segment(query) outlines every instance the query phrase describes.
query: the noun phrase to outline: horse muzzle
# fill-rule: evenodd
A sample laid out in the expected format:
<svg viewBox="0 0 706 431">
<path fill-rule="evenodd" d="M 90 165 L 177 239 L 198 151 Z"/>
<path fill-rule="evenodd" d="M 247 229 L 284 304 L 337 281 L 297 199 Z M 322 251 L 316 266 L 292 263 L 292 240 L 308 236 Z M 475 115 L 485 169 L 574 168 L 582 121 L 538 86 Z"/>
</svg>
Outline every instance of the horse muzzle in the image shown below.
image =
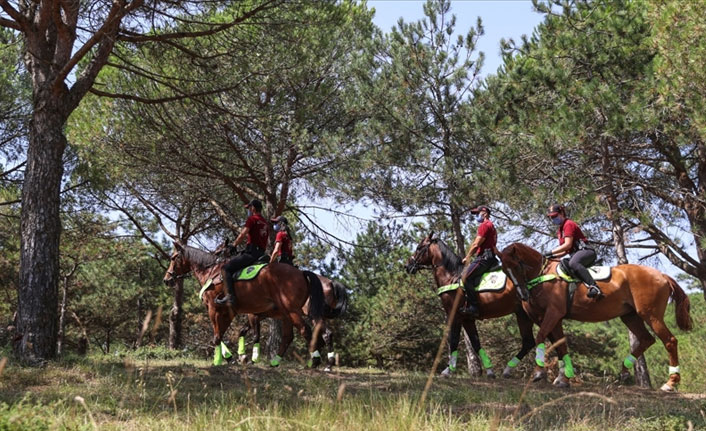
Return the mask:
<svg viewBox="0 0 706 431">
<path fill-rule="evenodd" d="M 409 262 L 405 267 L 405 271 L 409 274 L 414 275 L 418 270 L 419 269 L 417 264 L 415 263 L 417 262 Z"/>
</svg>

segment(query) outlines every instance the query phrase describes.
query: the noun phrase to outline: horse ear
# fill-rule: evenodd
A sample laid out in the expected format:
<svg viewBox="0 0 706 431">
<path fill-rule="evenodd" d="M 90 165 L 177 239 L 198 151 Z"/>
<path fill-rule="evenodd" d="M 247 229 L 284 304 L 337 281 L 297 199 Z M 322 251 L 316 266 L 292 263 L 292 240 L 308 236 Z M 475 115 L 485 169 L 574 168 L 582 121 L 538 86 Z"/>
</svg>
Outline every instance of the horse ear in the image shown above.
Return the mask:
<svg viewBox="0 0 706 431">
<path fill-rule="evenodd" d="M 431 240 L 433 239 L 434 231 L 433 230 L 431 231 L 430 232 L 428 236 L 428 239 Z"/>
<path fill-rule="evenodd" d="M 173 243 L 176 250 L 180 251 L 183 250 L 184 246 L 183 245 L 180 241 L 174 241 Z"/>
</svg>

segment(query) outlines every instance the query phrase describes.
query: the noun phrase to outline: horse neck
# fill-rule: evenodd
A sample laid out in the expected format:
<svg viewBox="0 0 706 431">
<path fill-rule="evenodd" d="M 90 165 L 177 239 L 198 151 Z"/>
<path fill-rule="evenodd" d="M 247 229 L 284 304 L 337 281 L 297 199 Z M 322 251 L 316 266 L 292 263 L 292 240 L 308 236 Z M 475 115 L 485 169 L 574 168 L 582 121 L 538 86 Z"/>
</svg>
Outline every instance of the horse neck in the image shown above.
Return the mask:
<svg viewBox="0 0 706 431">
<path fill-rule="evenodd" d="M 208 279 L 216 277 L 220 272 L 223 263 L 216 263 L 212 265 L 207 267 L 191 262 L 189 262 L 190 267 L 191 271 L 196 279 L 198 280 L 200 285 L 204 285 L 208 280 Z"/>
<path fill-rule="evenodd" d="M 438 255 L 434 254 L 432 261 L 434 277 L 436 282 L 438 286 L 443 286 L 448 285 L 456 281 L 461 275 L 454 273 L 447 268 L 443 264 L 443 259 L 441 250 L 437 244 Z"/>
<path fill-rule="evenodd" d="M 537 260 L 533 258 L 538 258 L 538 263 L 530 263 L 525 260 L 523 261 L 526 265 L 530 266 L 530 272 L 525 274 L 528 277 L 537 277 L 543 274 L 547 274 L 549 270 L 553 268 L 552 262 L 544 259 L 540 253 L 528 246 L 522 245 L 525 249 L 525 253 L 535 260 Z"/>
</svg>

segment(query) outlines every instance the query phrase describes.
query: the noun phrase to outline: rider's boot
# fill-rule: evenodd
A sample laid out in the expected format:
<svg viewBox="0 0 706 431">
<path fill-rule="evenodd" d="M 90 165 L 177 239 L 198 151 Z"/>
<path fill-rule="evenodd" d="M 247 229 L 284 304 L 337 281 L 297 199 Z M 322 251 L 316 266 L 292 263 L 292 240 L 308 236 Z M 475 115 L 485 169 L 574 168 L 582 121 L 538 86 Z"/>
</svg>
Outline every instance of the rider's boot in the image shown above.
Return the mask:
<svg viewBox="0 0 706 431">
<path fill-rule="evenodd" d="M 587 296 L 589 298 L 598 298 L 603 296 L 602 292 L 598 286 L 594 284 L 593 285 L 589 285 L 587 284 L 588 291 Z"/>
<path fill-rule="evenodd" d="M 464 288 L 466 299 L 465 304 L 459 311 L 460 313 L 468 316 L 473 318 L 477 318 L 480 313 L 479 308 L 478 295 L 473 286 L 469 286 L 473 283 L 468 278 L 464 284 Z"/>
<path fill-rule="evenodd" d="M 225 284 L 226 288 L 226 294 L 224 297 L 215 299 L 214 302 L 219 305 L 227 305 L 231 307 L 235 307 L 235 299 L 234 284 L 232 275 L 223 269 L 221 272 L 221 277 Z"/>
</svg>

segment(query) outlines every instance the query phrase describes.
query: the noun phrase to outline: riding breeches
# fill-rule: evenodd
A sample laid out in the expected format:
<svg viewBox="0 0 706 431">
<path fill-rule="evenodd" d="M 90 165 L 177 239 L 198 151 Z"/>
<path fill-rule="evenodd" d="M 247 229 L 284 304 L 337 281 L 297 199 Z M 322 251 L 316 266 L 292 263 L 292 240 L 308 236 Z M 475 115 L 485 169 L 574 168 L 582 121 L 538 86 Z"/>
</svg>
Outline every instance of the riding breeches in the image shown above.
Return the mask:
<svg viewBox="0 0 706 431">
<path fill-rule="evenodd" d="M 586 268 L 591 266 L 596 260 L 597 256 L 594 250 L 589 248 L 585 248 L 578 251 L 571 255 L 568 260 L 568 267 L 576 274 L 588 285 L 595 285 L 595 282 L 589 272 Z"/>
</svg>

